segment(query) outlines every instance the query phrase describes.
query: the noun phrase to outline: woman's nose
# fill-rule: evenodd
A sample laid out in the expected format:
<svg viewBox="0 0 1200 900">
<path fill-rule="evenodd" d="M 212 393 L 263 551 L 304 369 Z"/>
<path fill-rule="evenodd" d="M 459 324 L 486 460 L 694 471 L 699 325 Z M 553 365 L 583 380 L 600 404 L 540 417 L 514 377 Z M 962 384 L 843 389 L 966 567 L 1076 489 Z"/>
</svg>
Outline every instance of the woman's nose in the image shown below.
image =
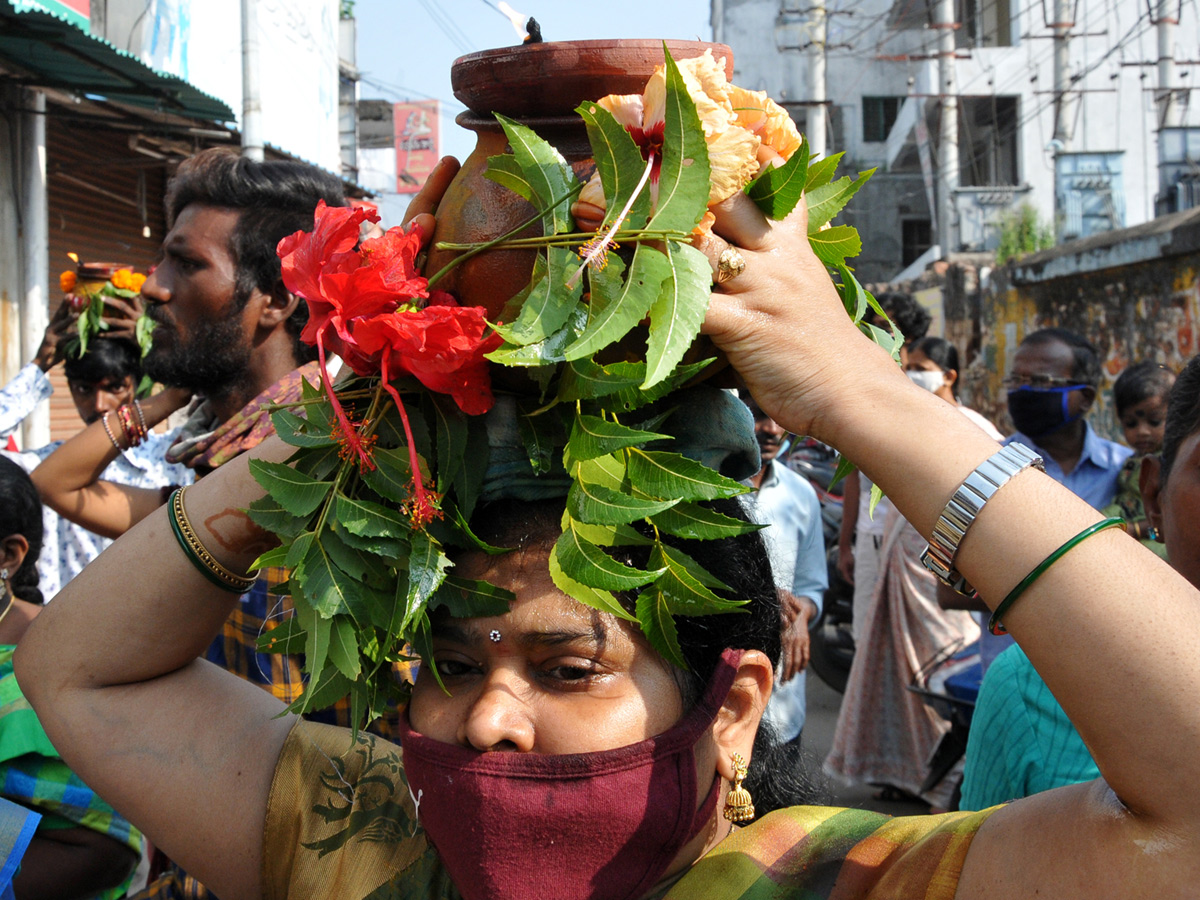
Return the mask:
<svg viewBox="0 0 1200 900">
<path fill-rule="evenodd" d="M 460 730 L 459 740 L 461 744 L 483 751 L 529 752 L 533 750 L 535 731 L 528 705 L 521 695 L 519 676 L 504 670 L 494 670 L 485 677 L 469 707 Z"/>
</svg>

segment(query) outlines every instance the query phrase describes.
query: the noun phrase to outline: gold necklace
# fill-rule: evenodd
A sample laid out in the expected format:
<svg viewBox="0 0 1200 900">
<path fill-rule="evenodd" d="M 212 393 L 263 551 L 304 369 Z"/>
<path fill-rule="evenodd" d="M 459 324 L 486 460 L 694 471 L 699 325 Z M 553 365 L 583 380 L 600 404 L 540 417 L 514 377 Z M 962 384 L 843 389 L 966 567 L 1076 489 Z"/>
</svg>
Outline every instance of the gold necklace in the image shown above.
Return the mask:
<svg viewBox="0 0 1200 900">
<path fill-rule="evenodd" d="M 13 607 L 15 602 L 15 595 L 9 590 L 8 602 L 4 609 L 0 614 L 0 623 L 2 623 L 4 619 L 9 613 Z"/>
</svg>

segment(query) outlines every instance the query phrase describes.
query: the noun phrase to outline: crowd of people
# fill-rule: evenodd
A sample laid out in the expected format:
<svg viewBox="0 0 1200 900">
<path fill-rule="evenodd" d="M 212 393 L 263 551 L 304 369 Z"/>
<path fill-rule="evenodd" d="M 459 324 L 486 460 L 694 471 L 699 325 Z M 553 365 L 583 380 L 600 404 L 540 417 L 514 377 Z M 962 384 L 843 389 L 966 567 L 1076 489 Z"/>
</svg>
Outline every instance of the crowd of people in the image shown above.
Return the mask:
<svg viewBox="0 0 1200 900">
<path fill-rule="evenodd" d="M 987 627 L 987 607 L 977 598 L 951 589 L 920 561 L 927 542 L 884 496 L 871 498 L 871 481 L 858 471 L 845 482 L 836 560 L 839 575 L 853 586 L 854 659 L 824 770 L 839 780 L 878 786 L 876 799 L 918 802 L 939 809 L 979 809 L 1060 785 L 1088 780 L 1099 775 L 1093 760 L 1025 656 L 1005 634 L 995 635 Z M 1049 475 L 1105 514 L 1123 518 L 1126 530 L 1159 556 L 1167 557 L 1160 529 L 1152 528 L 1142 501 L 1142 467 L 1161 452 L 1169 396 L 1176 374 L 1153 361 L 1127 363 L 1112 386 L 1112 403 L 1123 431 L 1124 444 L 1100 437 L 1085 418 L 1100 390 L 1101 366 L 1097 349 L 1083 336 L 1056 326 L 1029 333 L 1017 349 L 1004 381 L 1008 413 L 1015 430 L 1006 439 L 989 419 L 959 402 L 957 389 L 961 370 L 958 349 L 944 338 L 925 336 L 932 317 L 909 293 L 881 293 L 880 303 L 906 336 L 900 361 L 912 381 L 949 403 L 998 443 L 1019 442 L 1039 452 Z M 978 649 L 980 678 L 997 662 L 1000 667 L 983 682 L 964 774 L 963 759 L 931 785 L 928 781 L 935 753 L 952 723 L 910 687 L 923 687 L 930 668 L 962 649 Z"/>
<path fill-rule="evenodd" d="M 824 267 L 810 252 L 803 209 L 772 224 L 741 193 L 717 206 L 714 232 L 702 248 L 714 266 L 733 247 L 745 268 L 716 287 L 704 329 L 740 374 L 761 465 L 741 474 L 749 494 L 714 506 L 765 530 L 703 545 L 705 565 L 735 598 L 752 601 L 737 615 L 675 618 L 687 672 L 662 659 L 629 620 L 584 608 L 556 588 L 547 568 L 566 499 L 499 499 L 478 508 L 469 523 L 482 542 L 510 553 L 457 552 L 454 569 L 514 592 L 506 614 L 435 620 L 429 655 L 394 672 L 415 682 L 411 703 L 355 733 L 345 704 L 302 720 L 280 714 L 303 688 L 302 656 L 259 653 L 257 639 L 289 616 L 285 570 L 247 571 L 271 540 L 241 511 L 262 494 L 248 461 L 288 459 L 269 415 L 317 377 L 313 349 L 299 340 L 308 308 L 284 287 L 275 248 L 283 237 L 312 227 L 316 204 L 344 205 L 339 181 L 301 163 L 261 163 L 209 151 L 182 165 L 169 188 L 163 258 L 140 290 L 156 331 L 146 359 L 118 326 L 64 366 L 85 429 L 66 442 L 16 453 L 0 465 L 0 795 L 43 814 L 15 881 L 16 897 L 617 897 L 831 896 L 975 897 L 1180 895 L 1200 876 L 1200 780 L 1185 736 L 1200 727 L 1195 505 L 1200 463 L 1200 357 L 1176 377 L 1152 361 L 1128 365 L 1112 390 L 1127 447 L 1099 436 L 1085 418 L 1102 387 L 1099 356 L 1087 339 L 1055 326 L 1026 335 L 1004 380 L 1013 431 L 1007 438 L 957 397 L 964 365 L 954 344 L 925 334 L 930 317 L 905 293 L 879 297 L 905 337 L 900 368 L 852 326 Z M 786 466 L 789 435 L 811 435 L 836 447 L 859 468 L 847 481 L 836 569 L 854 585 L 855 656 L 826 771 L 924 801 L 938 814 L 904 819 L 816 806 L 820 791 L 802 753 L 809 640 L 828 584 L 820 505 L 812 486 Z M 948 726 L 907 688 L 933 656 L 978 642 L 984 674 L 964 766 L 929 789 L 929 759 Z M 36 358 L 0 393 L 0 433 L 9 434 L 51 390 L 45 372 L 62 361 L 73 318 L 66 303 L 54 314 Z M 213 566 L 244 588 L 231 594 L 180 553 L 166 504 L 175 488 L 192 484 L 186 518 Z M 457 164 L 444 160 L 409 211 L 425 232 Z M 1134 602 L 1147 621 L 1137 659 L 1125 629 Z M 134 396 L 143 373 L 165 387 L 147 398 Z M 138 312 L 116 303 L 115 325 Z"/>
</svg>

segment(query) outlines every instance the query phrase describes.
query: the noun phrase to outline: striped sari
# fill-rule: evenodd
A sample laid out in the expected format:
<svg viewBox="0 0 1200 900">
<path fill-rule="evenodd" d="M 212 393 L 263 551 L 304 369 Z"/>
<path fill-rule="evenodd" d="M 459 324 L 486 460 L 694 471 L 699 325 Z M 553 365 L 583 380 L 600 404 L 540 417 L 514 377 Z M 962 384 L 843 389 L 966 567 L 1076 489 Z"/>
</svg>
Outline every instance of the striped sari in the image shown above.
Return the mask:
<svg viewBox="0 0 1200 900">
<path fill-rule="evenodd" d="M 0 796 L 40 813 L 42 817 L 38 830 L 86 827 L 107 836 L 124 845 L 140 856 L 143 848 L 143 835 L 90 789 L 63 763 L 18 685 L 12 668 L 13 645 L 0 645 Z M 107 900 L 124 896 L 129 880 L 121 885 L 95 895 L 96 900 Z"/>
</svg>

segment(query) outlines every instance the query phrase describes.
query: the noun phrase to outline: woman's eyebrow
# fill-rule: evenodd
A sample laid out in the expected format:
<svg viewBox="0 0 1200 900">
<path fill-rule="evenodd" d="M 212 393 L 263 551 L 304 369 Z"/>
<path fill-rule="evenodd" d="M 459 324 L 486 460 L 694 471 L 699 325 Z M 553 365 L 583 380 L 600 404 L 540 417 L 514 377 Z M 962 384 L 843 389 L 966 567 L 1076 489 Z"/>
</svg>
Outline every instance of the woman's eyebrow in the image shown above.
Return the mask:
<svg viewBox="0 0 1200 900">
<path fill-rule="evenodd" d="M 541 649 L 552 648 L 574 643 L 585 642 L 594 646 L 601 646 L 607 641 L 607 632 L 602 623 L 597 622 L 593 627 L 576 630 L 534 631 L 522 632 L 517 638 L 517 642 L 520 646 L 531 649 Z"/>
</svg>

